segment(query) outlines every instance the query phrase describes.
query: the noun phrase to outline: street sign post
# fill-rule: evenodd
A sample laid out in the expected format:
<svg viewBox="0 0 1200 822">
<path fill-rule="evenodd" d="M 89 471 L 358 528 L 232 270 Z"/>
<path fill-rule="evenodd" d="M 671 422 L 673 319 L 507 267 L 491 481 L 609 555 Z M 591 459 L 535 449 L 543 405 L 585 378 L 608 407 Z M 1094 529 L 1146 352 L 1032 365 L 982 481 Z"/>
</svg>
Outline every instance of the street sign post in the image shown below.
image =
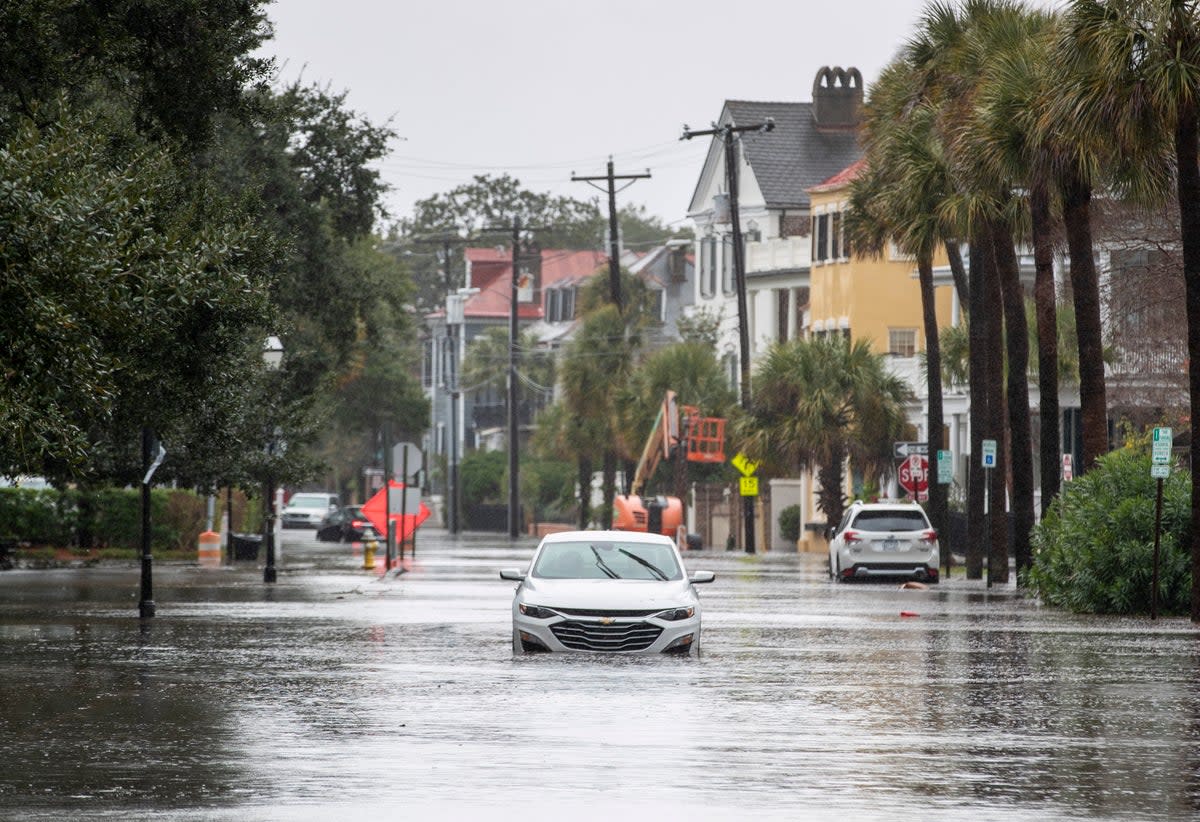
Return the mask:
<svg viewBox="0 0 1200 822">
<path fill-rule="evenodd" d="M 898 482 L 915 499 L 919 499 L 928 494 L 928 462 L 924 456 L 914 453 L 902 463 L 898 472 Z"/>
<path fill-rule="evenodd" d="M 928 442 L 917 442 L 905 441 L 903 442 L 894 442 L 894 456 L 896 460 L 905 459 L 914 454 L 924 456 L 928 455 Z"/>
<path fill-rule="evenodd" d="M 938 484 L 951 484 L 953 481 L 953 454 L 951 450 L 937 450 L 937 478 Z"/>
<path fill-rule="evenodd" d="M 995 467 L 997 462 L 997 440 L 985 439 L 982 442 L 982 467 L 986 469 L 990 469 Z"/>
<path fill-rule="evenodd" d="M 1153 429 L 1152 450 L 1152 465 L 1168 465 L 1171 460 L 1171 454 L 1173 443 L 1173 430 L 1168 427 L 1157 427 Z"/>
<path fill-rule="evenodd" d="M 1168 427 L 1156 427 L 1153 432 L 1152 445 L 1152 462 L 1151 475 L 1156 481 L 1155 525 L 1151 601 L 1151 620 L 1157 619 L 1160 557 L 1161 522 L 1163 490 L 1163 482 L 1170 474 L 1171 452 L 1173 444 L 1173 430 Z"/>
<path fill-rule="evenodd" d="M 756 471 L 759 463 L 751 460 L 742 452 L 738 452 L 731 460 L 731 464 L 745 477 L 753 476 Z"/>
<path fill-rule="evenodd" d="M 739 478 L 740 494 L 743 497 L 753 497 L 758 496 L 759 492 L 758 483 L 758 478 L 754 476 L 744 476 Z"/>
</svg>

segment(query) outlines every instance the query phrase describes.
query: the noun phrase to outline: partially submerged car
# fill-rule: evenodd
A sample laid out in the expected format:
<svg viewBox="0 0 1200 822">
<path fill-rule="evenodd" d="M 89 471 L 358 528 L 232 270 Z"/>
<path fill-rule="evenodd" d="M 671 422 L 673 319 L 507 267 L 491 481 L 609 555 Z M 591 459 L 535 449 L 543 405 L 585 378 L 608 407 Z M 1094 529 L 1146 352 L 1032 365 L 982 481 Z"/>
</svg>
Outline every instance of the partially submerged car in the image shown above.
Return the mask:
<svg viewBox="0 0 1200 822">
<path fill-rule="evenodd" d="M 848 508 L 829 542 L 830 575 L 841 582 L 879 577 L 905 577 L 928 583 L 937 583 L 939 579 L 940 547 L 937 532 L 932 527 L 924 511 L 917 503 L 904 501 L 868 503 L 856 501 Z"/>
<path fill-rule="evenodd" d="M 678 549 L 672 539 L 658 534 L 617 531 L 571 531 L 547 535 L 538 546 L 527 571 L 508 569 L 500 571 L 500 578 L 519 582 L 514 595 L 512 644 L 514 654 L 533 652 L 699 653 L 701 633 L 701 606 L 694 584 L 711 583 L 716 577 L 711 571 L 686 574 Z"/>
</svg>

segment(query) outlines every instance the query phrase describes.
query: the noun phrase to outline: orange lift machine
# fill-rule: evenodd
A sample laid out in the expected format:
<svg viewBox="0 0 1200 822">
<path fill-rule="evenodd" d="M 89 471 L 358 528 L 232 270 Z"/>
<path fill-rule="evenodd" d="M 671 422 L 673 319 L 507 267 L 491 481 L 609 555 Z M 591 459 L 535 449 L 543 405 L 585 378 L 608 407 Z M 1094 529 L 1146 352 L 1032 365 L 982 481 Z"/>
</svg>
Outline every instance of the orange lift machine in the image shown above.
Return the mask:
<svg viewBox="0 0 1200 822">
<path fill-rule="evenodd" d="M 697 407 L 688 406 L 678 407 L 675 391 L 667 391 L 638 463 L 628 495 L 617 495 L 614 499 L 614 528 L 620 530 L 657 533 L 677 538 L 683 523 L 683 504 L 680 498 L 672 496 L 642 497 L 645 485 L 663 459 L 679 459 L 681 455 L 689 462 L 724 463 L 724 418 L 702 417 Z"/>
</svg>

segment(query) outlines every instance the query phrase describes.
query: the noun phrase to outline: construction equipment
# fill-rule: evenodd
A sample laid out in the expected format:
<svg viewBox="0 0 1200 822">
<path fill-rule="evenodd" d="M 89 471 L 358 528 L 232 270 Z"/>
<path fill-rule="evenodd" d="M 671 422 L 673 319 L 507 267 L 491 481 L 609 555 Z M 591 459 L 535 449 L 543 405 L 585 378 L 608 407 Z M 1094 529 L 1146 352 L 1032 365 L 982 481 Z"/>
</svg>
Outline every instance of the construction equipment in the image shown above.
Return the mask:
<svg viewBox="0 0 1200 822">
<path fill-rule="evenodd" d="M 667 390 L 637 465 L 628 495 L 617 495 L 614 499 L 614 528 L 620 530 L 658 533 L 679 539 L 683 523 L 684 515 L 682 499 L 674 496 L 642 497 L 645 485 L 663 459 L 683 458 L 690 462 L 713 463 L 724 462 L 724 418 L 702 417 L 697 407 L 683 406 L 681 416 L 675 392 Z"/>
</svg>

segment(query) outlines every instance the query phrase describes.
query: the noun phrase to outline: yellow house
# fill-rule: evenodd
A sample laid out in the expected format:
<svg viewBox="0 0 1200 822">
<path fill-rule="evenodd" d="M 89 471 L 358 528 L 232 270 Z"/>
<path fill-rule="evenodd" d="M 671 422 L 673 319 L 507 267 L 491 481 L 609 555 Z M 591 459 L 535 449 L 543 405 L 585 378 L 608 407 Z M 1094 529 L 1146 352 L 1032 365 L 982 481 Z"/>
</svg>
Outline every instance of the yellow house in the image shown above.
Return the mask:
<svg viewBox="0 0 1200 822">
<path fill-rule="evenodd" d="M 808 338 L 837 334 L 852 340 L 867 340 L 874 352 L 888 355 L 889 368 L 910 383 L 915 399 L 908 408 L 908 417 L 918 432 L 917 440 L 925 439 L 925 383 L 920 357 L 925 348 L 921 296 L 914 259 L 892 247 L 879 259 L 856 254 L 846 243 L 843 217 L 848 208 L 850 183 L 864 167 L 862 159 L 822 183 L 808 189 L 811 199 L 811 232 L 812 254 L 808 306 L 804 313 L 804 333 Z M 823 552 L 827 548 L 819 523 L 823 525 L 824 517 L 815 505 L 816 478 L 808 477 L 804 483 L 807 491 L 802 514 L 806 526 L 798 549 Z M 934 289 L 939 329 L 951 325 L 954 310 L 952 288 L 944 285 Z M 854 477 L 848 472 L 845 494 L 854 499 Z M 935 266 L 946 266 L 945 251 L 933 261 Z"/>
</svg>

